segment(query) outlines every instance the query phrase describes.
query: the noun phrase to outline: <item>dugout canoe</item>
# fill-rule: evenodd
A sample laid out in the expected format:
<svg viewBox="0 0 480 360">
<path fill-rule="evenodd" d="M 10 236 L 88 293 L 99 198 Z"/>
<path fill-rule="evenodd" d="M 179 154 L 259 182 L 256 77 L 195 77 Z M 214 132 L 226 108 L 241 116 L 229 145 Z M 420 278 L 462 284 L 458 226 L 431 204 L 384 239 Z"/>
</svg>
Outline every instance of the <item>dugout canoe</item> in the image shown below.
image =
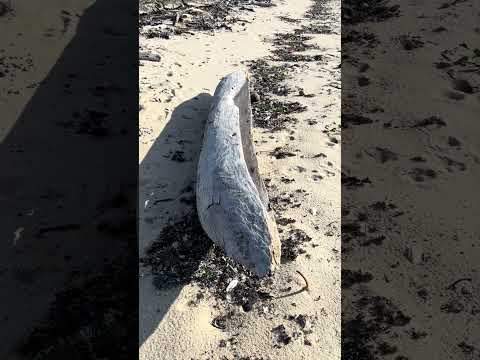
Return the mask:
<svg viewBox="0 0 480 360">
<path fill-rule="evenodd" d="M 278 232 L 273 213 L 269 210 L 267 193 L 259 172 L 258 165 L 252 138 L 252 113 L 249 88 L 249 77 L 246 72 L 239 70 L 223 78 L 216 88 L 205 127 L 203 141 L 197 169 L 196 202 L 199 219 L 203 228 L 212 241 L 223 249 L 227 255 L 246 267 L 261 278 L 270 273 L 280 264 L 281 248 Z"/>
</svg>

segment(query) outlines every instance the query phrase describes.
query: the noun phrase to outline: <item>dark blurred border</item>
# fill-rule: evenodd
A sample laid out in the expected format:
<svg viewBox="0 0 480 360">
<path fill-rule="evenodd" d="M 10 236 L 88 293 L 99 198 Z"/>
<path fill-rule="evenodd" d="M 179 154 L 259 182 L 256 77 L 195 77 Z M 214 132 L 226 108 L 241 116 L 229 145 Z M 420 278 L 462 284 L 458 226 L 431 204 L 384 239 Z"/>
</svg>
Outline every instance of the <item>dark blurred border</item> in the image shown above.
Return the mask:
<svg viewBox="0 0 480 360">
<path fill-rule="evenodd" d="M 59 20 L 41 30 L 53 40 L 71 24 L 76 24 L 75 34 L 59 57 L 55 59 L 47 76 L 36 85 L 34 93 L 17 118 L 3 118 L 15 124 L 0 145 L 0 230 L 1 234 L 0 263 L 0 335 L 0 359 L 134 359 L 138 357 L 138 265 L 136 209 L 137 205 L 138 147 L 138 2 L 124 0 L 118 1 L 96 0 L 81 14 L 74 13 L 59 1 L 42 1 L 42 20 L 50 10 Z M 15 84 L 15 70 L 29 71 L 28 65 L 35 67 L 35 60 L 9 56 L 25 49 L 25 56 L 29 58 L 27 40 L 32 27 L 18 25 L 18 40 L 8 42 L 1 40 L 2 56 L 2 107 L 7 107 L 23 89 Z M 21 3 L 2 1 L 0 22 L 12 21 L 22 13 L 14 8 Z M 48 59 L 51 48 L 45 45 L 37 58 Z"/>
<path fill-rule="evenodd" d="M 392 0 L 342 0 L 342 284 L 342 359 L 355 360 L 386 359 L 471 359 L 480 357 L 480 301 L 480 279 L 478 275 L 480 194 L 476 189 L 480 175 L 479 139 L 480 89 L 480 61 L 478 16 L 480 9 L 479 1 L 463 0 L 404 1 Z"/>
</svg>

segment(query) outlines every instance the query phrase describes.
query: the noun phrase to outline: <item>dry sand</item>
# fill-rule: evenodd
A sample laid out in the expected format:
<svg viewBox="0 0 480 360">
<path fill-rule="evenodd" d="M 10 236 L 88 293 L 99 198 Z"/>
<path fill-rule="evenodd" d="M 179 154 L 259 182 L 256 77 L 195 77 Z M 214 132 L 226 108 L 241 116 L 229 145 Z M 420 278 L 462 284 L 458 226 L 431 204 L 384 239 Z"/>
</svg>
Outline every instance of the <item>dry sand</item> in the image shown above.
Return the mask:
<svg viewBox="0 0 480 360">
<path fill-rule="evenodd" d="M 339 130 L 340 114 L 340 5 L 337 0 L 327 3 L 336 15 L 332 26 L 335 31 L 327 35 L 316 34 L 309 43 L 318 45 L 319 49 L 308 51 L 314 54 L 322 54 L 324 62 L 300 62 L 286 82 L 286 86 L 302 88 L 314 97 L 300 97 L 295 89 L 285 100 L 297 101 L 309 108 L 304 112 L 292 115 L 299 121 L 294 125 L 288 125 L 286 130 L 273 132 L 255 127 L 254 136 L 262 177 L 267 180 L 270 196 L 291 196 L 300 206 L 287 206 L 281 216 L 294 220 L 294 224 L 281 226 L 285 234 L 291 228 L 301 229 L 313 239 L 304 246 L 305 253 L 298 256 L 295 261 L 282 265 L 273 278 L 275 293 L 288 286 L 294 290 L 302 287 L 303 281 L 295 271 L 300 270 L 309 281 L 309 291 L 265 302 L 253 311 L 245 312 L 240 308 L 235 309 L 234 326 L 222 331 L 211 324 L 214 318 L 232 307 L 207 294 L 201 299 L 195 299 L 199 289 L 195 283 L 162 291 L 154 287 L 148 268 L 140 269 L 140 359 L 235 359 L 244 357 L 254 359 L 338 359 L 340 355 L 340 138 Z M 304 17 L 312 2 L 307 0 L 275 2 L 277 6 L 270 8 L 256 8 L 256 12 L 243 14 L 250 23 L 233 25 L 233 32 L 197 33 L 191 37 L 176 36 L 171 39 L 140 38 L 140 50 L 161 55 L 161 61 L 140 61 L 140 126 L 139 223 L 141 256 L 166 225 L 188 211 L 188 206 L 178 200 L 181 191 L 195 180 L 196 163 L 205 119 L 208 113 L 210 98 L 222 76 L 245 66 L 241 63 L 270 55 L 273 47 L 270 41 L 276 32 L 287 33 L 309 21 Z M 272 329 L 282 324 L 291 340 L 288 344 L 282 343 Z M 277 146 L 296 155 L 278 159 L 270 154 Z M 313 325 L 301 326 L 287 316 L 305 315 Z M 181 151 L 186 161 L 179 162 L 170 160 L 176 151 Z M 279 15 L 302 20 L 297 24 L 281 20 Z"/>
<path fill-rule="evenodd" d="M 42 80 L 45 78 L 76 33 L 76 28 L 82 14 L 94 1 L 90 0 L 75 1 L 49 0 L 47 4 L 37 3 L 33 4 L 28 1 L 10 1 L 11 9 L 0 20 L 0 32 L 2 36 L 2 56 L 8 55 L 10 57 L 3 60 L 0 68 L 1 80 L 0 104 L 2 108 L 2 120 L 0 124 L 0 141 L 6 137 Z M 44 50 L 48 47 L 49 51 Z"/>
</svg>

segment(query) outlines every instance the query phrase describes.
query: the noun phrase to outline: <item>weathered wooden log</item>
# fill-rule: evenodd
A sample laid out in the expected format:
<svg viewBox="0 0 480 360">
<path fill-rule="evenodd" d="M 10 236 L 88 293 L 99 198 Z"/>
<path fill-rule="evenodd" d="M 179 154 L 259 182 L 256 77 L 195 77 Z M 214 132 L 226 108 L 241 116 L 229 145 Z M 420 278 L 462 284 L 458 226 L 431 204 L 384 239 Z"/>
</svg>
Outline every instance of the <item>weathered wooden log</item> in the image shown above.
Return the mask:
<svg viewBox="0 0 480 360">
<path fill-rule="evenodd" d="M 216 89 L 205 128 L 204 137 L 198 165 L 196 191 L 197 211 L 203 228 L 212 241 L 223 249 L 226 254 L 261 277 L 271 273 L 280 262 L 281 250 L 278 232 L 273 215 L 268 210 L 268 198 L 263 181 L 260 176 L 252 138 L 252 115 L 250 99 L 248 75 L 243 71 L 237 71 L 223 78 Z"/>
</svg>

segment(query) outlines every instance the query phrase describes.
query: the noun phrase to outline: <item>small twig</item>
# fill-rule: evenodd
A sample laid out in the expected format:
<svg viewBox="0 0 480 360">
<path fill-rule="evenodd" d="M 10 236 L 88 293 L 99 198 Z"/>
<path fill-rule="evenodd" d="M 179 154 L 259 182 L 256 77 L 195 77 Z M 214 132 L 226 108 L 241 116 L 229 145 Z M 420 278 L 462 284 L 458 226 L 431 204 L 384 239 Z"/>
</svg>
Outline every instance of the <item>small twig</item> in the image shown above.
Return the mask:
<svg viewBox="0 0 480 360">
<path fill-rule="evenodd" d="M 445 58 L 447 61 L 451 61 L 451 60 L 445 53 L 441 53 L 441 56 Z"/>
<path fill-rule="evenodd" d="M 305 282 L 305 285 L 303 289 L 307 291 L 309 290 L 309 284 L 307 279 L 306 278 L 300 271 L 296 270 L 297 273 L 302 277 Z"/>
<path fill-rule="evenodd" d="M 173 23 L 173 27 L 175 27 L 179 21 L 181 15 L 184 15 L 180 13 L 177 13 L 175 16 Z"/>
<path fill-rule="evenodd" d="M 161 202 L 166 202 L 175 200 L 177 198 L 163 198 L 165 199 L 161 199 L 155 200 L 153 204 L 155 205 Z"/>
<path fill-rule="evenodd" d="M 462 278 L 457 280 L 447 287 L 445 288 L 448 290 L 455 290 L 455 286 L 460 282 L 465 281 L 472 281 L 472 279 L 470 278 Z"/>
<path fill-rule="evenodd" d="M 455 80 L 455 76 L 453 75 L 451 69 L 446 72 L 449 77 L 453 80 Z"/>
<path fill-rule="evenodd" d="M 158 199 L 154 201 L 153 205 L 155 205 L 162 202 L 167 202 L 176 200 L 182 196 L 183 195 L 187 193 L 188 192 L 183 192 L 182 190 L 179 194 L 172 198 L 166 198 Z"/>
<path fill-rule="evenodd" d="M 309 291 L 309 284 L 307 279 L 300 271 L 296 270 L 297 273 L 301 276 L 305 283 L 305 285 L 300 289 L 294 292 L 279 296 L 273 296 L 274 299 L 280 299 L 288 297 L 299 294 L 305 291 Z"/>
</svg>

